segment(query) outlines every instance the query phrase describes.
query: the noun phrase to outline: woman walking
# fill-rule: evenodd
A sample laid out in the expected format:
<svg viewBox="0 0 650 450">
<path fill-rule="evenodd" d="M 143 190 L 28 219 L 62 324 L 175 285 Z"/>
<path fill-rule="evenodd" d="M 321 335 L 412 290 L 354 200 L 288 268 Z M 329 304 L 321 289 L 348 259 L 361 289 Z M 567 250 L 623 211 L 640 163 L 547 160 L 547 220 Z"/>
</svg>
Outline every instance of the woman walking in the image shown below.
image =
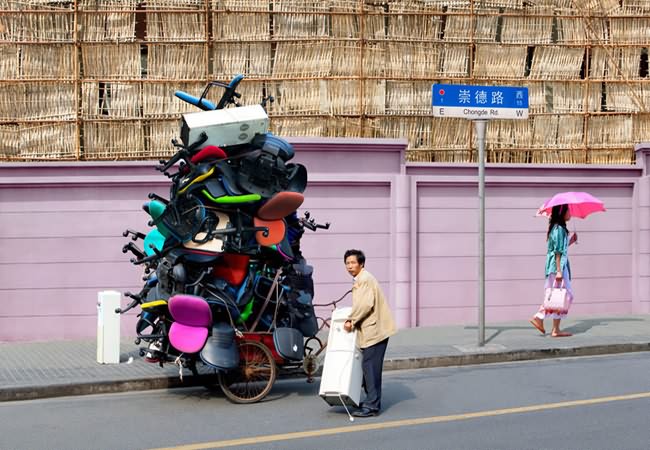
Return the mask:
<svg viewBox="0 0 650 450">
<path fill-rule="evenodd" d="M 570 306 L 573 300 L 573 294 L 571 286 L 571 271 L 568 256 L 568 247 L 577 241 L 577 234 L 573 233 L 570 237 L 565 223 L 570 220 L 571 215 L 567 204 L 553 206 L 547 233 L 547 250 L 545 270 L 545 289 L 562 284 L 566 288 Z M 544 320 L 548 315 L 553 319 L 552 337 L 567 337 L 573 334 L 560 330 L 560 320 L 566 317 L 568 310 L 556 311 L 546 310 L 543 303 L 537 312 L 529 322 L 544 335 L 545 333 Z"/>
</svg>

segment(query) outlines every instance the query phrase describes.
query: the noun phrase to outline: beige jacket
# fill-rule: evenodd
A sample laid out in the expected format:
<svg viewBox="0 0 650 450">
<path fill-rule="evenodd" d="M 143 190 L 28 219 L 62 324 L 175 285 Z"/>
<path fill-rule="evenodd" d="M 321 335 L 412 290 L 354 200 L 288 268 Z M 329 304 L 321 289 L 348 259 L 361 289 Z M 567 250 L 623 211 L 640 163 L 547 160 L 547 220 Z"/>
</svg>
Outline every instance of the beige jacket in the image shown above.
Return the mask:
<svg viewBox="0 0 650 450">
<path fill-rule="evenodd" d="M 352 322 L 353 327 L 357 328 L 359 332 L 358 342 L 361 349 L 366 348 L 380 342 L 396 333 L 397 329 L 386 299 L 375 277 L 364 268 L 357 276 L 352 289 L 352 310 L 349 318 Z"/>
</svg>

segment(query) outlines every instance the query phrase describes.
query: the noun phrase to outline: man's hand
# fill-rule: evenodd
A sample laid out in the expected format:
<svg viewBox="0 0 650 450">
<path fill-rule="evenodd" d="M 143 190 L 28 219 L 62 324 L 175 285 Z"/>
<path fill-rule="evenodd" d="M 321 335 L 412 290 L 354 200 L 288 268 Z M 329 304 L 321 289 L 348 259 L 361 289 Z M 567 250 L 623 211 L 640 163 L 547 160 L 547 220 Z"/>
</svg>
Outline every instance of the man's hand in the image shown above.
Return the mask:
<svg viewBox="0 0 650 450">
<path fill-rule="evenodd" d="M 348 332 L 352 332 L 353 330 L 353 328 L 351 320 L 346 320 L 344 324 L 344 330 Z"/>
</svg>

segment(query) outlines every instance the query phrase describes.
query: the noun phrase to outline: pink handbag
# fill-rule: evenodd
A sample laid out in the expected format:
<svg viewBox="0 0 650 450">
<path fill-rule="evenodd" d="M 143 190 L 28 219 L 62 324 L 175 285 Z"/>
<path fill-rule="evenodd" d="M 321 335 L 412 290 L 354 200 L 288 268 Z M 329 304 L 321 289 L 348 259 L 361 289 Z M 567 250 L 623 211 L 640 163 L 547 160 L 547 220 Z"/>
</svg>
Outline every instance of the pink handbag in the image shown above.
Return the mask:
<svg viewBox="0 0 650 450">
<path fill-rule="evenodd" d="M 554 282 L 553 286 L 545 289 L 545 295 L 543 303 L 544 310 L 551 311 L 564 312 L 569 309 L 569 296 L 563 280 L 560 286 L 558 288 Z"/>
</svg>

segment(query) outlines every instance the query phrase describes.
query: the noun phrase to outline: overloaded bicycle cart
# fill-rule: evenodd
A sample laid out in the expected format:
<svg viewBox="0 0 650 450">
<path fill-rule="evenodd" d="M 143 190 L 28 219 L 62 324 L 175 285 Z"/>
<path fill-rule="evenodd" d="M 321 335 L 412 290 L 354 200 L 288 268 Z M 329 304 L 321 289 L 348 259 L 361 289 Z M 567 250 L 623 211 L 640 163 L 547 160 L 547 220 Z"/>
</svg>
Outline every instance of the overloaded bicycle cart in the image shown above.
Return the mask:
<svg viewBox="0 0 650 450">
<path fill-rule="evenodd" d="M 144 268 L 143 287 L 139 293 L 124 293 L 133 300 L 117 313 L 124 313 L 139 305 L 141 309 L 136 325 L 137 345 L 144 344 L 139 353 L 149 362 L 177 364 L 182 377 L 183 369 L 188 369 L 208 384 L 219 384 L 228 399 L 239 404 L 259 401 L 270 392 L 279 370 L 305 370 L 310 381 L 317 367 L 316 358 L 325 347 L 316 334 L 328 321 L 318 322 L 314 307 L 313 270 L 301 252 L 300 242 L 305 230 L 328 229 L 330 223 L 318 224 L 307 211 L 300 217 L 296 210 L 303 204 L 308 172 L 303 165 L 290 162 L 294 156 L 294 149 L 288 142 L 268 132 L 268 118 L 264 107 L 273 97 L 265 97 L 259 105 L 235 107 L 240 96 L 235 90 L 244 77 L 239 75 L 229 83 L 210 82 L 199 98 L 184 92 L 176 92 L 175 96 L 203 110 L 182 115 L 180 141 L 171 140 L 177 151 L 169 160 L 162 160 L 157 169 L 170 179 L 169 195 L 151 193 L 143 208 L 150 217 L 147 233 L 127 229 L 123 234 L 132 239 L 122 249 L 133 254 L 132 263 Z M 211 88 L 216 86 L 225 89 L 218 103 L 210 100 Z"/>
</svg>

